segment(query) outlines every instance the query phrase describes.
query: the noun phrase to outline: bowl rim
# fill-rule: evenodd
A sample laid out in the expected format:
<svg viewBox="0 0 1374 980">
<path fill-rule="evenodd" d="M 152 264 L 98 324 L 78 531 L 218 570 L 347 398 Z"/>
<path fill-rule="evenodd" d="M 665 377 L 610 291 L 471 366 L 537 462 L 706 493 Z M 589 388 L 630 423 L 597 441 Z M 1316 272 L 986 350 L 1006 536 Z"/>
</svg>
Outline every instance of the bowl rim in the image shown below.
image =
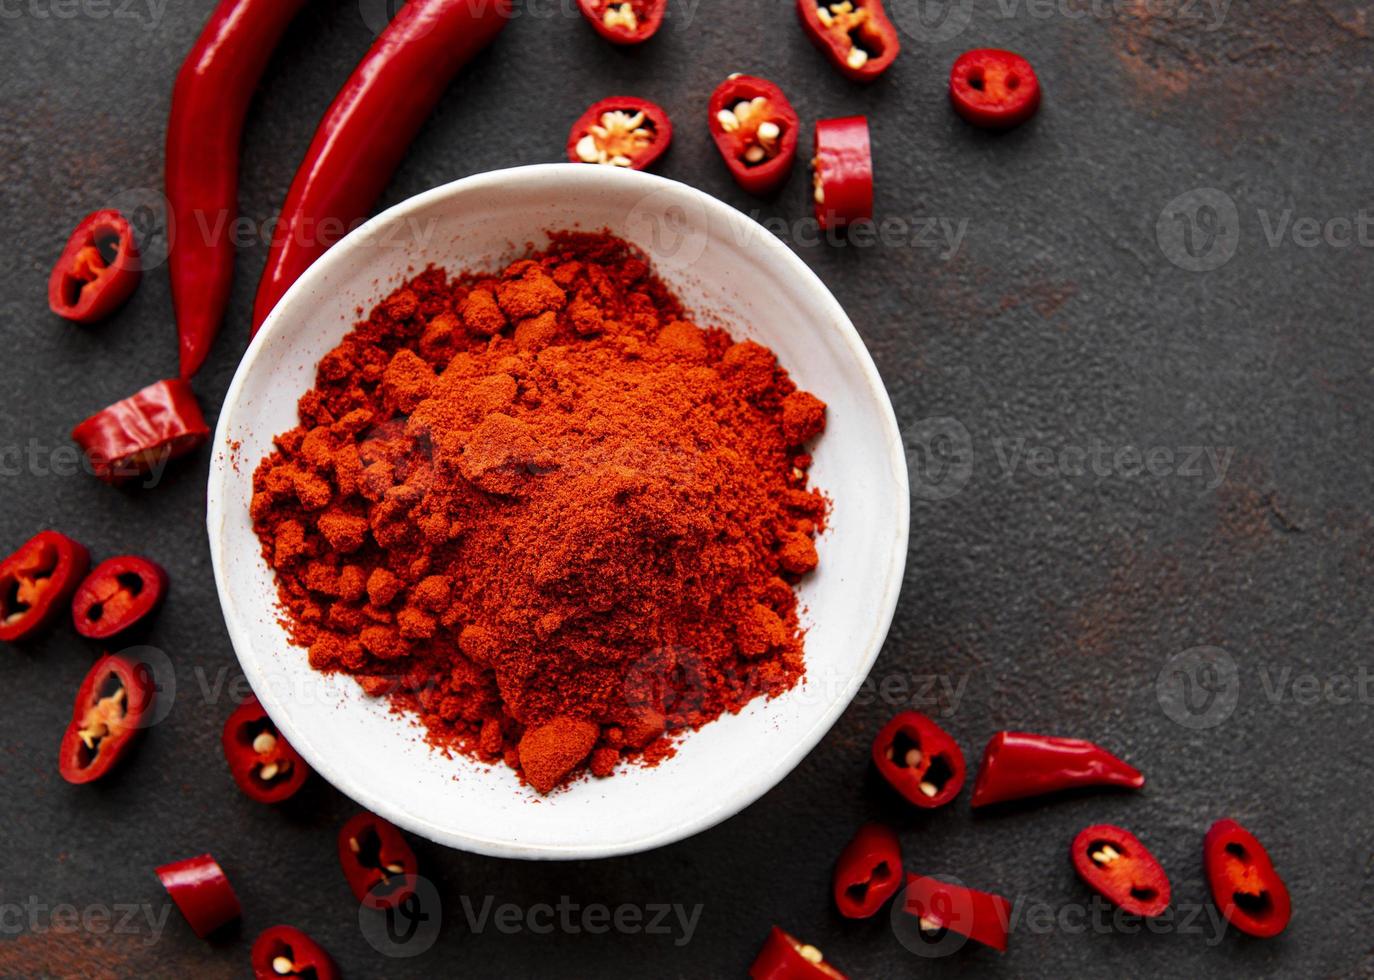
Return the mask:
<svg viewBox="0 0 1374 980">
<path fill-rule="evenodd" d="M 207 491 L 207 528 L 213 570 L 222 613 L 233 650 L 246 679 L 277 728 L 325 781 L 356 803 L 404 829 L 447 847 L 502 858 L 556 860 L 594 859 L 640 853 L 694 836 L 737 814 L 782 782 L 825 736 L 849 705 L 879 656 L 893 621 L 903 582 L 909 541 L 910 501 L 906 455 L 892 403 L 871 356 L 849 316 L 821 279 L 794 251 L 748 215 L 693 186 L 647 172 L 566 163 L 512 167 L 464 177 L 420 193 L 378 213 L 322 254 L 285 293 L 248 347 L 225 394 L 215 429 Z M 719 220 L 777 246 L 775 253 L 802 290 L 810 294 L 824 312 L 822 329 L 837 331 L 864 378 L 867 398 L 878 411 L 887 458 L 900 497 L 883 592 L 873 603 L 865 655 L 855 663 L 853 674 L 815 722 L 769 767 L 731 796 L 653 834 L 610 844 L 531 844 L 460 832 L 403 810 L 353 781 L 347 770 L 302 735 L 292 721 L 289 702 L 267 678 L 263 660 L 241 652 L 254 650 L 247 626 L 232 616 L 224 537 L 229 505 L 227 490 L 235 457 L 228 449 L 230 427 L 246 386 L 266 347 L 294 307 L 350 253 L 354 243 L 369 240 L 381 229 L 449 198 L 496 186 L 507 190 L 512 182 L 537 182 L 549 179 L 587 183 L 589 191 L 614 181 L 647 194 L 659 192 L 688 195 L 704 212 L 708 221 Z"/>
</svg>

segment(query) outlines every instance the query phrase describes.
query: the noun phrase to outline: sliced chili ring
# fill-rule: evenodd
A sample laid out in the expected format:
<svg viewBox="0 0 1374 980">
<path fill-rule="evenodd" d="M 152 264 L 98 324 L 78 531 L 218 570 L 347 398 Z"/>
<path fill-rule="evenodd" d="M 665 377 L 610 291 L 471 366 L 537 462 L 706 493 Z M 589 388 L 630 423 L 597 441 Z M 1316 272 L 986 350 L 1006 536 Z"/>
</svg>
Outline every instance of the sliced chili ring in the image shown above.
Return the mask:
<svg viewBox="0 0 1374 980">
<path fill-rule="evenodd" d="M 88 673 L 76 696 L 72 718 L 62 740 L 59 757 L 59 773 L 70 783 L 83 784 L 95 781 L 106 774 L 124 758 L 151 711 L 157 689 L 147 667 L 111 654 L 101 658 Z"/>
<path fill-rule="evenodd" d="M 879 0 L 797 0 L 797 9 L 805 32 L 838 70 L 849 79 L 861 82 L 871 82 L 888 69 L 900 53 L 900 37 Z"/>
<path fill-rule="evenodd" d="M 672 139 L 672 124 L 666 112 L 654 103 L 634 97 L 618 96 L 601 100 L 590 107 L 572 127 L 567 145 L 567 152 L 570 162 L 608 165 L 643 171 L 655 162 L 667 151 Z"/>
<path fill-rule="evenodd" d="M 389 909 L 398 907 L 415 892 L 418 863 L 414 853 L 404 835 L 390 823 L 372 813 L 364 812 L 353 817 L 343 825 L 338 836 L 338 856 L 346 879 L 356 899 L 370 908 Z"/>
<path fill-rule="evenodd" d="M 75 628 L 81 635 L 91 639 L 103 640 L 125 633 L 145 620 L 160 604 L 166 593 L 169 580 L 164 569 L 152 561 L 134 556 L 120 556 L 103 561 L 82 581 L 71 602 Z"/>
<path fill-rule="evenodd" d="M 920 928 L 925 933 L 940 934 L 947 930 L 1002 952 L 1007 950 L 1011 915 L 1011 903 L 1004 897 L 929 877 L 913 874 L 908 877 L 902 900 L 904 911 L 919 918 Z"/>
<path fill-rule="evenodd" d="M 962 751 L 951 736 L 925 715 L 909 710 L 894 717 L 878 734 L 873 743 L 872 752 L 873 760 L 883 778 L 909 802 L 922 809 L 933 809 L 947 804 L 957 796 L 966 780 L 966 766 Z"/>
<path fill-rule="evenodd" d="M 97 476 L 108 482 L 119 483 L 149 472 L 171 460 L 194 451 L 208 439 L 209 431 L 198 403 L 188 383 L 178 379 L 156 383 L 90 417 L 75 427 L 71 436 L 88 458 Z"/>
<path fill-rule="evenodd" d="M 1267 851 L 1258 839 L 1235 820 L 1223 818 L 1209 829 L 1204 842 L 1204 863 L 1210 889 L 1217 907 L 1228 922 L 1246 934 L 1259 938 L 1270 938 L 1284 931 L 1291 919 L 1292 905 L 1288 888 L 1275 869 Z"/>
<path fill-rule="evenodd" d="M 207 854 L 158 867 L 154 872 L 197 936 L 204 939 L 241 917 L 240 903 L 224 871 L 211 855 Z"/>
<path fill-rule="evenodd" d="M 818 121 L 816 128 L 813 164 L 813 194 L 816 217 L 822 230 L 843 228 L 855 222 L 872 219 L 874 194 L 873 166 L 868 122 L 865 116 L 853 116 L 844 118 Z"/>
<path fill-rule="evenodd" d="M 140 257 L 132 227 L 124 216 L 116 210 L 107 209 L 94 212 L 83 219 L 72 234 L 50 276 L 48 294 L 50 310 L 59 316 L 81 324 L 95 323 L 111 315 L 131 297 L 141 279 Z"/>
<path fill-rule="evenodd" d="M 232 775 L 239 788 L 250 798 L 263 803 L 277 803 L 294 796 L 311 773 L 308 765 L 280 734 L 256 697 L 250 695 L 229 716 L 222 733 L 222 747 Z"/>
<path fill-rule="evenodd" d="M 827 962 L 818 948 L 801 942 L 780 928 L 774 925 L 749 972 L 750 980 L 847 980 L 846 975 Z"/>
<path fill-rule="evenodd" d="M 884 825 L 871 823 L 863 826 L 841 854 L 836 866 L 833 879 L 833 892 L 835 904 L 842 915 L 852 919 L 868 918 L 877 913 L 902 886 L 902 863 L 900 843 L 896 833 Z"/>
<path fill-rule="evenodd" d="M 83 546 L 59 532 L 43 530 L 0 563 L 0 641 L 15 642 L 29 638 L 53 622 L 76 590 L 89 566 L 89 554 Z"/>
<path fill-rule="evenodd" d="M 1164 868 L 1137 837 L 1125 829 L 1109 825 L 1097 825 L 1086 828 L 1076 836 L 1072 849 L 1072 862 L 1080 878 L 1103 897 L 1126 912 L 1147 917 L 1157 917 L 1167 910 L 1171 897 L 1171 886 Z"/>
<path fill-rule="evenodd" d="M 1023 57 L 1013 52 L 997 49 L 976 49 L 963 54 L 954 62 L 950 77 L 950 92 L 953 105 L 957 112 L 970 123 L 985 128 L 1008 128 L 1022 123 L 1035 114 L 1041 101 L 1041 92 L 1037 76 L 1029 62 Z"/>
<path fill-rule="evenodd" d="M 579 9 L 599 35 L 615 44 L 630 45 L 641 43 L 652 37 L 659 29 L 664 19 L 667 7 L 667 0 L 578 0 Z"/>
<path fill-rule="evenodd" d="M 279 980 L 284 977 L 308 977 L 312 980 L 338 980 L 340 975 L 337 966 L 325 949 L 304 932 L 291 926 L 279 925 L 267 929 L 258 936 L 252 947 L 251 960 L 255 980 Z"/>
<path fill-rule="evenodd" d="M 709 104 L 709 124 L 711 134 L 732 176 L 742 188 L 752 194 L 765 195 L 777 190 L 789 177 L 796 156 L 800 128 L 799 117 L 781 89 L 770 81 L 736 73 L 725 80 L 714 92 Z"/>
</svg>

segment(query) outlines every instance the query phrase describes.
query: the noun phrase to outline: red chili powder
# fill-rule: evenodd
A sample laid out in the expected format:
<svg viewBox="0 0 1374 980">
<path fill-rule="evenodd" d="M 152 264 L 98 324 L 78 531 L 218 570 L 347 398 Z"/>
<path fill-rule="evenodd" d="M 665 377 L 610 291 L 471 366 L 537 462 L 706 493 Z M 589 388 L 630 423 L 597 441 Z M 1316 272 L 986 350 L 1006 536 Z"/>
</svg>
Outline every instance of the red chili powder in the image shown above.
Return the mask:
<svg viewBox="0 0 1374 980">
<path fill-rule="evenodd" d="M 558 233 L 548 249 L 493 275 L 450 276 L 433 266 L 390 295 L 320 362 L 315 388 L 300 398 L 300 426 L 283 434 L 255 472 L 251 516 L 278 581 L 286 626 L 319 671 L 351 673 L 366 691 L 419 714 L 433 743 L 490 761 L 503 760 L 545 794 L 583 768 L 607 777 L 625 757 L 651 764 L 671 754 L 671 736 L 790 689 L 805 672 L 793 583 L 818 564 L 813 538 L 826 520 L 826 500 L 808 487 L 806 443 L 824 430 L 825 405 L 795 386 L 767 348 L 690 322 L 678 300 L 628 245 L 606 235 Z"/>
</svg>

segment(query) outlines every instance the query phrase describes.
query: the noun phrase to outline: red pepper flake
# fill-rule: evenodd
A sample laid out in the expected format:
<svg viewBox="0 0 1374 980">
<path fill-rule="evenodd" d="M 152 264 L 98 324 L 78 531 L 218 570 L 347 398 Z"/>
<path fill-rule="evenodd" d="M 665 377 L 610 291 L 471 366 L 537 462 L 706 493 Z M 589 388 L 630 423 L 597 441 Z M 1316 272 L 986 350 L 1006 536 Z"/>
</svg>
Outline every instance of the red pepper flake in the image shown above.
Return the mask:
<svg viewBox="0 0 1374 980">
<path fill-rule="evenodd" d="M 647 169 L 667 151 L 672 139 L 673 129 L 667 113 L 654 103 L 634 97 L 616 96 L 596 102 L 577 120 L 570 131 L 566 149 L 570 162 L 615 166 L 637 170 Z"/>
<path fill-rule="evenodd" d="M 841 229 L 859 221 L 871 220 L 873 214 L 874 180 L 868 120 L 863 116 L 854 116 L 817 122 L 813 160 L 813 196 L 815 216 L 822 230 Z"/>
<path fill-rule="evenodd" d="M 250 798 L 263 803 L 277 803 L 294 796 L 309 776 L 310 769 L 301 757 L 280 734 L 256 697 L 250 695 L 229 716 L 222 733 L 222 747 L 232 775 L 239 788 Z"/>
<path fill-rule="evenodd" d="M 169 580 L 163 568 L 152 561 L 134 556 L 122 556 L 105 560 L 83 580 L 72 601 L 72 612 L 76 631 L 89 639 L 104 640 L 126 633 L 147 619 L 160 604 L 165 596 Z"/>
<path fill-rule="evenodd" d="M 77 323 L 90 324 L 107 318 L 130 298 L 141 280 L 140 258 L 132 227 L 124 216 L 116 210 L 101 210 L 88 215 L 74 231 L 50 276 L 48 295 L 50 309 L 59 316 Z"/>
<path fill-rule="evenodd" d="M 800 124 L 797 114 L 781 89 L 769 81 L 747 75 L 733 74 L 715 90 L 709 104 L 709 126 L 711 134 L 731 175 L 742 188 L 751 194 L 766 195 L 777 190 L 789 178 L 795 159 L 799 140 Z"/>
<path fill-rule="evenodd" d="M 900 52 L 900 38 L 884 9 L 882 0 L 797 0 L 797 8 L 804 30 L 813 42 L 845 77 L 857 82 L 871 82 L 891 66 Z"/>
<path fill-rule="evenodd" d="M 978 49 L 964 53 L 954 63 L 950 77 L 950 95 L 955 110 L 970 123 L 980 127 L 997 129 L 1013 127 L 1025 121 L 1035 114 L 1041 101 L 1041 92 L 1037 76 L 1029 62 L 1019 54 L 999 49 Z"/>
<path fill-rule="evenodd" d="M 886 826 L 871 823 L 863 826 L 841 854 L 834 871 L 833 894 L 837 908 L 846 918 L 860 919 L 873 917 L 902 885 L 902 864 L 900 843 L 896 834 Z"/>
<path fill-rule="evenodd" d="M 979 807 L 1053 793 L 1072 788 L 1107 786 L 1141 789 L 1146 779 L 1138 770 L 1093 743 L 1082 740 L 1003 731 L 995 734 L 986 747 L 973 791 L 972 807 Z"/>
<path fill-rule="evenodd" d="M 1080 878 L 1101 895 L 1127 913 L 1150 917 L 1160 916 L 1168 909 L 1171 896 L 1170 882 L 1162 866 L 1137 837 L 1123 828 L 1109 825 L 1099 825 L 1086 828 L 1076 836 L 1071 853 L 1073 864 Z"/>
<path fill-rule="evenodd" d="M 1276 870 L 1266 849 L 1258 839 L 1235 820 L 1223 818 L 1208 830 L 1204 845 L 1204 863 L 1209 886 L 1216 905 L 1228 922 L 1246 934 L 1259 938 L 1271 938 L 1284 931 L 1291 919 L 1292 905 L 1288 888 Z"/>
<path fill-rule="evenodd" d="M 883 778 L 909 802 L 922 809 L 933 809 L 947 804 L 957 796 L 965 782 L 966 768 L 962 752 L 953 738 L 931 719 L 917 712 L 909 711 L 897 715 L 878 734 L 873 743 L 872 752 L 873 760 Z"/>
<path fill-rule="evenodd" d="M 85 784 L 103 777 L 124 758 L 152 709 L 157 691 L 147 667 L 117 656 L 107 656 L 99 660 L 88 673 L 75 699 L 72 719 L 65 733 L 60 747 L 59 772 L 71 784 Z"/>
<path fill-rule="evenodd" d="M 198 937 L 203 940 L 241 917 L 241 905 L 222 868 L 210 854 L 200 856 L 162 866 L 154 870 L 157 877 Z"/>
<path fill-rule="evenodd" d="M 749 971 L 750 980 L 847 980 L 846 975 L 825 961 L 823 954 L 817 947 L 802 943 L 775 925 Z"/>
<path fill-rule="evenodd" d="M 375 909 L 395 909 L 415 893 L 418 864 L 415 854 L 401 831 L 385 820 L 371 813 L 363 812 L 350 819 L 339 831 L 337 845 L 339 860 L 346 879 L 356 899 L 367 907 Z"/>
<path fill-rule="evenodd" d="M 0 642 L 18 642 L 31 638 L 55 620 L 76 590 L 89 566 L 89 554 L 83 546 L 57 531 L 43 531 L 36 535 L 0 563 Z"/>
<path fill-rule="evenodd" d="M 305 933 L 293 927 L 280 925 L 269 928 L 259 935 L 252 946 L 251 959 L 255 980 L 279 980 L 284 977 L 299 977 L 314 980 L 338 980 L 340 975 L 336 965 L 325 949 Z"/>
<path fill-rule="evenodd" d="M 664 19 L 667 7 L 667 0 L 578 0 L 579 9 L 600 36 L 616 44 L 625 45 L 639 44 L 651 38 L 659 29 Z"/>
<path fill-rule="evenodd" d="M 945 929 L 1002 952 L 1006 952 L 1011 918 L 1011 903 L 1001 896 L 920 875 L 910 875 L 903 896 L 903 911 L 918 917 L 921 931 L 938 939 Z"/>
<path fill-rule="evenodd" d="M 73 430 L 72 437 L 90 461 L 97 476 L 110 483 L 120 483 L 145 474 L 156 473 L 169 461 L 192 452 L 207 441 L 210 433 L 193 392 L 185 381 L 175 379 L 156 383 L 86 419 Z"/>
</svg>

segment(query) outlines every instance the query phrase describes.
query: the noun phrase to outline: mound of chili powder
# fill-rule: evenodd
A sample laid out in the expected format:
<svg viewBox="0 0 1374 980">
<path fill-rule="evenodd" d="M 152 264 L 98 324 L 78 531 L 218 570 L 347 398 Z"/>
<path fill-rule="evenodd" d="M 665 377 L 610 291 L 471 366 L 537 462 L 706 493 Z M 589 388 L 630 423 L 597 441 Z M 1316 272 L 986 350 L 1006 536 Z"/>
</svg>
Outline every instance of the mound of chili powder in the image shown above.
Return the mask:
<svg viewBox="0 0 1374 980">
<path fill-rule="evenodd" d="M 550 248 L 491 276 L 452 278 L 433 266 L 388 297 L 319 363 L 316 387 L 299 400 L 300 426 L 283 434 L 255 472 L 251 516 L 278 581 L 287 627 L 317 670 L 349 672 L 369 692 L 419 714 L 433 743 L 491 760 L 503 759 L 542 793 L 582 768 L 606 777 L 623 757 L 652 763 L 671 753 L 671 735 L 791 688 L 805 671 L 793 583 L 818 564 L 813 539 L 827 514 L 824 497 L 808 488 L 806 443 L 824 428 L 825 405 L 794 386 L 769 349 L 687 321 L 680 303 L 626 244 L 606 235 L 554 234 Z"/>
</svg>

